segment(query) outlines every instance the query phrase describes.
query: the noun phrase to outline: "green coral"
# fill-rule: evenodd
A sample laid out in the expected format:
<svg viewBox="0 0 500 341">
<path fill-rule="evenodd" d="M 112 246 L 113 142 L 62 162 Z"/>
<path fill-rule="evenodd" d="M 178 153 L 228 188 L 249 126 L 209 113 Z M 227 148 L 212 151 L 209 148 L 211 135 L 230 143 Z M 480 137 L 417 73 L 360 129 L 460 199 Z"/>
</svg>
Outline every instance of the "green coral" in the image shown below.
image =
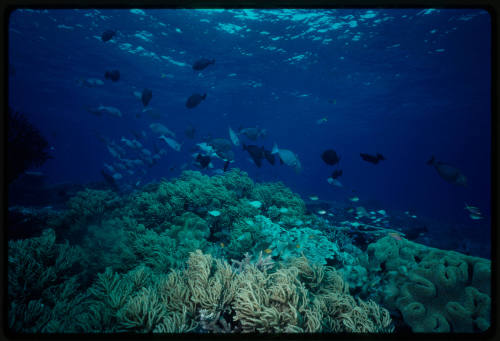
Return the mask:
<svg viewBox="0 0 500 341">
<path fill-rule="evenodd" d="M 257 183 L 252 189 L 249 196 L 250 200 L 256 200 L 262 202 L 262 209 L 264 212 L 268 211 L 270 216 L 275 223 L 279 217 L 295 217 L 295 219 L 301 219 L 306 212 L 305 202 L 296 194 L 295 194 L 281 182 L 277 182 L 275 183 Z M 286 208 L 286 212 L 280 212 L 279 208 Z"/>
<path fill-rule="evenodd" d="M 380 299 L 388 308 L 400 310 L 406 323 L 410 325 L 415 332 L 472 332 L 485 330 L 489 327 L 491 303 L 490 289 L 491 266 L 490 261 L 477 257 L 468 256 L 452 251 L 445 251 L 411 242 L 405 239 L 400 241 L 390 237 L 385 237 L 370 245 L 367 250 L 369 258 L 367 268 L 372 272 L 370 276 L 374 278 L 379 277 Z"/>
<path fill-rule="evenodd" d="M 64 214 L 52 220 L 49 224 L 53 226 L 59 226 L 64 225 L 73 227 L 77 226 L 81 227 L 90 224 L 99 224 L 105 216 L 109 216 L 112 211 L 121 205 L 121 199 L 115 192 L 107 190 L 86 189 L 77 193 L 74 197 L 70 198 L 67 204 L 67 209 Z"/>
<path fill-rule="evenodd" d="M 256 254 L 261 251 L 268 249 L 274 257 L 279 260 L 287 260 L 293 257 L 299 257 L 302 253 L 312 261 L 317 263 L 326 264 L 326 259 L 332 259 L 340 256 L 339 250 L 336 244 L 328 240 L 322 232 L 308 227 L 285 229 L 280 224 L 274 223 L 268 218 L 262 215 L 258 215 L 251 219 L 249 218 L 239 221 L 233 225 L 231 232 L 231 242 L 228 246 L 227 250 L 230 255 L 234 255 L 241 254 L 247 251 Z"/>
<path fill-rule="evenodd" d="M 23 332 L 50 332 L 61 327 L 69 331 L 75 330 L 72 317 L 84 307 L 79 304 L 84 297 L 78 290 L 83 276 L 82 271 L 87 263 L 80 248 L 71 246 L 67 243 L 63 244 L 57 244 L 54 230 L 48 229 L 39 237 L 15 241 L 8 241 L 8 295 L 9 305 L 8 314 L 9 328 L 14 331 Z"/>
<path fill-rule="evenodd" d="M 129 210 L 137 220 L 148 228 L 153 228 L 161 231 L 168 227 L 168 222 L 187 211 L 193 212 L 211 221 L 215 221 L 207 212 L 214 210 L 222 211 L 221 216 L 217 219 L 217 223 L 222 226 L 230 226 L 233 221 L 247 211 L 242 203 L 235 205 L 242 198 L 248 195 L 253 183 L 247 174 L 236 169 L 232 169 L 221 176 L 210 177 L 197 171 L 184 171 L 179 178 L 169 182 L 163 181 L 157 186 L 149 186 L 144 190 L 134 195 L 128 206 Z"/>
</svg>

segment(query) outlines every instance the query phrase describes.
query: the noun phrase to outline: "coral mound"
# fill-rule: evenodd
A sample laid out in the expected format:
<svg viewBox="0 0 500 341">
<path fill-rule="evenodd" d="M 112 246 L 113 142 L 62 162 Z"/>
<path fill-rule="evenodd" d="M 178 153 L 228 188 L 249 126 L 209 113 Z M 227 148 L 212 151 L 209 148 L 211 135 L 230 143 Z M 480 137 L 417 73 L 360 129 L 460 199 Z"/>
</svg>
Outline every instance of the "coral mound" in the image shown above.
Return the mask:
<svg viewBox="0 0 500 341">
<path fill-rule="evenodd" d="M 489 328 L 491 303 L 490 292 L 491 264 L 489 260 L 465 255 L 452 251 L 445 251 L 426 246 L 403 239 L 399 241 L 386 236 L 375 243 L 369 245 L 368 250 L 369 263 L 367 268 L 374 272 L 378 272 L 382 276 L 380 290 L 381 300 L 387 308 L 401 310 L 404 321 L 411 326 L 414 332 L 474 332 L 483 331 Z"/>
</svg>

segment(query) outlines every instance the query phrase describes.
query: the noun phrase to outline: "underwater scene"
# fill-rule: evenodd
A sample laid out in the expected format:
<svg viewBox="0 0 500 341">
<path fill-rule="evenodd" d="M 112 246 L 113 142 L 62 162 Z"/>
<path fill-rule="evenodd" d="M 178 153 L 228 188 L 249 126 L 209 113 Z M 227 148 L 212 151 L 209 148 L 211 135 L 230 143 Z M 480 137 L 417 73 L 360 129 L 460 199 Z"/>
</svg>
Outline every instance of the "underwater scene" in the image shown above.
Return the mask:
<svg viewBox="0 0 500 341">
<path fill-rule="evenodd" d="M 354 333 L 414 334 L 419 333 L 485 333 L 491 326 L 491 16 L 483 9 L 229 9 L 23 9 L 12 10 L 8 18 L 8 77 L 6 203 L 7 270 L 6 324 L 8 335 L 60 333 Z"/>
</svg>

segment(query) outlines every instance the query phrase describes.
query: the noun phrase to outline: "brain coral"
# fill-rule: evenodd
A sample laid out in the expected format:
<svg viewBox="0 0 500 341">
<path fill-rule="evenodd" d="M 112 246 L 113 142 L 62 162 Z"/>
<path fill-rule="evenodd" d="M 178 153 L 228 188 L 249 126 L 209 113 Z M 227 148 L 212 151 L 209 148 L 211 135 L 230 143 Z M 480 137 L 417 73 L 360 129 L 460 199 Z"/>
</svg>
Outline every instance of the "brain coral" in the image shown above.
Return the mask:
<svg viewBox="0 0 500 341">
<path fill-rule="evenodd" d="M 465 255 L 452 251 L 445 251 L 412 242 L 405 239 L 399 240 L 389 237 L 385 237 L 368 246 L 368 267 L 371 277 L 381 276 L 380 298 L 388 308 L 401 310 L 403 318 L 412 328 L 413 332 L 476 332 L 486 330 L 490 324 L 490 311 L 491 307 L 490 290 L 491 264 L 489 260 Z"/>
</svg>

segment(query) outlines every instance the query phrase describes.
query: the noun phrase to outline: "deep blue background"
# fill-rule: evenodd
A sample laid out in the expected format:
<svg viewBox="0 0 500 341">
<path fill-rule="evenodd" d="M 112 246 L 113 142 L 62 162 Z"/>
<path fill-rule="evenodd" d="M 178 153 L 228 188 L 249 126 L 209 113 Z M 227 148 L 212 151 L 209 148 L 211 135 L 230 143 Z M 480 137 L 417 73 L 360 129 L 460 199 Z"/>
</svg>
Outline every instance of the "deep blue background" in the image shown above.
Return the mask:
<svg viewBox="0 0 500 341">
<path fill-rule="evenodd" d="M 236 161 L 232 166 L 246 170 L 255 181 L 281 181 L 305 197 L 316 193 L 321 199 L 343 201 L 355 192 L 361 199 L 378 201 L 385 209 L 410 210 L 418 215 L 458 224 L 487 238 L 489 234 L 491 113 L 490 102 L 490 15 L 483 10 L 347 10 L 269 11 L 144 10 L 140 15 L 127 10 L 81 10 L 15 11 L 9 18 L 9 60 L 14 72 L 9 81 L 9 105 L 27 114 L 47 137 L 54 148 L 53 157 L 41 169 L 52 183 L 69 182 L 84 183 L 102 179 L 100 173 L 104 162 L 112 163 L 113 159 L 97 134 L 119 141 L 122 136 L 133 139 L 132 131 L 146 131 L 151 139 L 147 147 L 151 149 L 153 138 L 148 126 L 157 120 L 176 133 L 178 142 L 185 142 L 180 154 L 167 147 L 168 153 L 157 165 L 149 169 L 145 181 L 179 175 L 179 165 L 191 161 L 192 147 L 206 135 L 228 138 L 228 126 L 236 128 L 260 125 L 268 130 L 268 136 L 257 143 L 271 149 L 273 142 L 297 153 L 304 169 L 298 174 L 286 166 L 271 166 L 266 163 L 259 169 L 249 161 L 248 153 L 235 146 Z M 426 162 L 431 156 L 459 167 L 469 179 L 466 188 L 446 183 Z M 322 162 L 320 155 L 326 148 L 334 148 L 341 156 L 339 167 L 345 172 L 339 180 L 345 185 L 340 189 L 329 185 L 326 180 L 333 169 Z M 79 87 L 75 80 L 92 77 L 103 79 L 104 71 L 116 68 L 121 72 L 121 81 L 96 88 Z M 160 121 L 146 115 L 136 118 L 143 105 L 132 93 L 145 87 L 153 89 L 152 108 L 163 114 Z M 118 107 L 124 114 L 122 118 L 93 116 L 85 109 L 99 104 Z M 187 97 L 195 92 L 207 93 L 207 99 L 192 111 L 183 106 Z M 478 206 L 488 219 L 472 222 L 464 209 L 464 202 Z M 194 72 L 190 65 L 200 57 L 215 58 L 217 63 L 201 72 Z M 384 154 L 387 160 L 375 165 L 362 161 L 359 152 Z M 120 32 L 112 41 L 102 42 L 99 35 L 109 28 Z M 190 140 L 183 133 L 189 122 L 197 128 L 196 139 Z M 151 33 L 150 41 L 141 40 L 135 34 L 142 31 Z M 233 34 L 223 29 L 227 23 L 241 28 Z M 145 50 L 131 53 L 123 48 L 128 42 L 135 51 L 139 45 Z M 316 120 L 328 117 L 327 124 L 317 125 Z M 301 55 L 306 56 L 292 64 L 289 59 Z M 165 56 L 184 65 L 173 64 L 160 56 Z M 128 177 L 125 182 L 135 183 L 138 178 Z"/>
</svg>

